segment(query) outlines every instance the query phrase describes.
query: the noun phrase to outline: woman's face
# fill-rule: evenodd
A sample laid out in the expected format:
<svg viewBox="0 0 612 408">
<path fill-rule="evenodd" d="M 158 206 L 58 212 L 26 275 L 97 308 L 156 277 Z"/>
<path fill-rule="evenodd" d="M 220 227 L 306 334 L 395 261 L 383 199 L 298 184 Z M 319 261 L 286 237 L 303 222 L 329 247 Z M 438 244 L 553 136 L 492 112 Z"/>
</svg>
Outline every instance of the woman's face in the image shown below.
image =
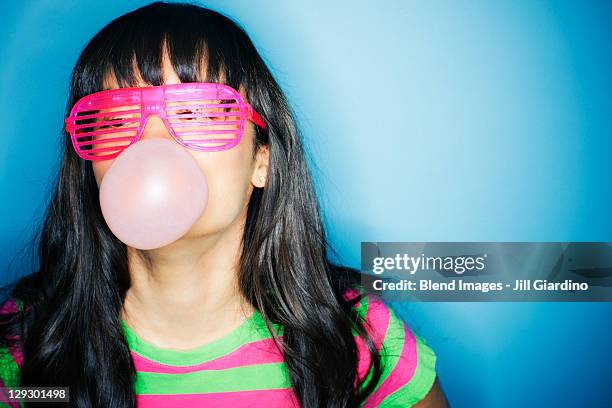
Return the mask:
<svg viewBox="0 0 612 408">
<path fill-rule="evenodd" d="M 208 203 L 202 215 L 183 238 L 192 238 L 217 233 L 227 228 L 245 214 L 248 201 L 254 187 L 263 187 L 266 181 L 261 179 L 267 177 L 268 150 L 264 146 L 253 158 L 253 148 L 255 132 L 253 123 L 247 121 L 242 139 L 239 144 L 230 149 L 216 152 L 204 152 L 184 148 L 195 158 L 206 178 L 208 183 Z M 141 140 L 149 138 L 165 138 L 174 141 L 159 116 L 149 117 L 142 135 Z M 104 176 L 109 167 L 113 164 L 114 160 L 92 161 L 93 170 L 99 187 Z M 164 84 L 170 84 L 181 83 L 168 58 L 164 58 L 163 66 Z M 105 84 L 105 89 L 113 89 L 118 87 L 115 79 L 106 79 Z M 137 86 L 149 86 L 142 83 Z M 241 95 L 245 98 L 244 93 L 241 89 Z"/>
</svg>

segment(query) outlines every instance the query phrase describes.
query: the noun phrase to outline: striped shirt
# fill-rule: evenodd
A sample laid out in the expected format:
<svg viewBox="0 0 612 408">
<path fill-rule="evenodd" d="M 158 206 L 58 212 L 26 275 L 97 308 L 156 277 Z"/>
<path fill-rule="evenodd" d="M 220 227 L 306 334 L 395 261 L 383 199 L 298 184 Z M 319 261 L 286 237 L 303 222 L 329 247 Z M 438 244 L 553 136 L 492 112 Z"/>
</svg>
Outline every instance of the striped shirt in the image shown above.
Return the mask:
<svg viewBox="0 0 612 408">
<path fill-rule="evenodd" d="M 141 338 L 123 321 L 123 329 L 137 372 L 135 387 L 138 408 L 179 407 L 299 407 L 282 354 L 277 349 L 260 312 L 256 311 L 239 326 L 221 338 L 187 351 L 160 348 Z M 436 376 L 435 368 L 436 356 L 425 340 L 410 330 L 378 296 L 367 295 L 357 305 L 360 314 L 365 317 L 367 327 L 381 355 L 383 366 L 382 376 L 377 386 L 362 406 L 367 407 L 409 407 L 423 399 L 432 386 Z M 22 364 L 21 350 L 0 348 L 0 386 L 13 387 L 19 385 L 19 368 Z M 359 356 L 358 373 L 361 379 L 366 375 L 369 362 L 369 354 L 362 339 L 355 335 Z M 16 310 L 19 305 L 11 298 L 3 306 L 0 312 Z M 7 401 L 5 396 L 0 395 L 0 407 L 18 406 Z M 283 329 L 281 325 L 273 325 L 273 329 L 282 340 Z M 344 296 L 351 297 L 358 294 L 358 290 L 351 290 Z"/>
</svg>

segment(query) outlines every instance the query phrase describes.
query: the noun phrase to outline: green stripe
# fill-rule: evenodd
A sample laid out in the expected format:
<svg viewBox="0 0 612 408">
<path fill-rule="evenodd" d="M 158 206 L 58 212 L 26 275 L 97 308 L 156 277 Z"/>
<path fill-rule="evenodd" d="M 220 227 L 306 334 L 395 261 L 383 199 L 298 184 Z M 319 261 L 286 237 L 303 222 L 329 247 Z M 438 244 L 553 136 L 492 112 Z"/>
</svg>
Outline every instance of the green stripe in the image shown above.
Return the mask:
<svg viewBox="0 0 612 408">
<path fill-rule="evenodd" d="M 20 375 L 20 369 L 15 360 L 14 360 L 7 347 L 0 347 L 0 377 L 3 382 L 5 387 L 14 387 L 19 385 Z"/>
<path fill-rule="evenodd" d="M 271 335 L 266 326 L 263 318 L 257 309 L 247 320 L 234 330 L 218 339 L 193 349 L 187 350 L 166 349 L 158 347 L 142 339 L 122 320 L 126 340 L 131 350 L 142 356 L 159 363 L 176 366 L 189 366 L 213 360 L 230 353 L 244 344 L 260 340 L 271 338 Z M 282 335 L 282 327 L 278 325 L 273 325 L 277 334 Z"/>
<path fill-rule="evenodd" d="M 396 315 L 390 306 L 386 306 L 389 311 L 389 322 L 382 346 L 381 357 L 385 364 L 383 368 L 383 372 L 380 382 L 382 384 L 390 374 L 398 363 L 405 341 L 405 331 L 401 320 Z"/>
<path fill-rule="evenodd" d="M 389 323 L 385 334 L 380 352 L 380 356 L 382 367 L 382 371 L 377 388 L 387 379 L 399 361 L 400 355 L 403 348 L 405 335 L 402 322 L 395 314 L 391 307 L 385 305 L 389 311 Z M 369 371 L 367 376 L 360 389 L 363 388 L 371 381 L 372 371 Z"/>
<path fill-rule="evenodd" d="M 362 321 L 365 321 L 366 316 L 368 308 L 368 303 L 369 297 L 366 296 L 360 300 L 358 309 L 357 310 L 360 317 Z M 352 332 L 353 336 L 358 336 L 358 331 L 354 328 L 353 327 Z M 362 294 L 364 290 L 360 289 L 360 294 Z"/>
<path fill-rule="evenodd" d="M 137 394 L 182 394 L 238 391 L 251 390 L 280 389 L 291 388 L 291 383 L 285 363 L 271 363 L 246 366 L 222 370 L 206 370 L 183 374 L 164 374 L 144 372 L 138 372 L 135 388 Z"/>
<path fill-rule="evenodd" d="M 369 298 L 369 296 L 366 296 L 360 300 L 359 310 L 359 314 L 365 319 L 368 308 L 369 302 L 368 304 Z M 359 290 L 361 296 L 364 292 L 362 285 L 361 287 L 360 285 Z"/>
<path fill-rule="evenodd" d="M 18 298 L 14 298 L 15 300 L 15 302 L 19 311 L 22 312 L 24 311 L 24 301 Z"/>
<path fill-rule="evenodd" d="M 358 314 L 363 322 L 366 318 L 369 306 L 370 295 L 367 294 L 361 298 L 358 305 L 357 310 Z M 364 290 L 362 284 L 357 287 L 353 287 L 359 291 L 359 296 L 364 295 Z M 357 331 L 353 328 L 353 335 L 356 336 L 358 335 Z"/>
<path fill-rule="evenodd" d="M 13 407 L 5 403 L 1 402 L 0 403 L 0 408 L 13 408 Z M 19 405 L 17 405 L 21 408 L 24 408 L 25 404 L 24 406 L 25 402 L 21 399 L 19 401 Z"/>
<path fill-rule="evenodd" d="M 369 305 L 369 295 L 360 300 L 359 310 L 359 314 L 364 322 L 365 320 Z M 372 374 L 372 370 L 369 370 L 366 375 L 364 379 L 361 383 L 359 388 L 360 390 L 366 387 L 371 380 Z M 354 332 L 354 337 L 358 334 Z M 367 348 L 363 349 L 367 352 Z"/>
<path fill-rule="evenodd" d="M 0 347 L 0 378 L 2 380 L 4 387 L 18 387 L 20 384 L 21 370 L 5 345 L 4 347 Z M 22 300 L 14 297 L 19 312 L 23 312 L 24 304 Z M 9 405 L 0 402 L 0 407 L 9 407 Z M 20 401 L 19 407 L 24 407 L 24 402 Z"/>
<path fill-rule="evenodd" d="M 395 401 L 402 402 L 402 404 L 411 404 L 406 406 L 411 406 L 422 400 L 427 394 L 432 387 L 436 377 L 435 366 L 436 360 L 436 356 L 432 349 L 429 347 L 424 339 L 414 333 L 417 343 L 417 367 L 411 379 L 407 384 L 388 396 L 381 402 L 380 407 L 388 406 L 396 406 L 396 404 L 390 404 Z"/>
</svg>

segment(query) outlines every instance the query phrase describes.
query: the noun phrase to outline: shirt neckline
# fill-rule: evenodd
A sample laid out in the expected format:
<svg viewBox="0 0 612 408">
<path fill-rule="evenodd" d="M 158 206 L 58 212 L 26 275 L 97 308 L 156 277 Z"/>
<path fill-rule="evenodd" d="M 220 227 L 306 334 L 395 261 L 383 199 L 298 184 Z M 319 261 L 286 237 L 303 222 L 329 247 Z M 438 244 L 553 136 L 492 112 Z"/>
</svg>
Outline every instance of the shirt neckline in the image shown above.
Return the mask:
<svg viewBox="0 0 612 408">
<path fill-rule="evenodd" d="M 272 337 L 259 310 L 255 309 L 251 315 L 236 328 L 219 338 L 191 349 L 185 350 L 158 347 L 139 337 L 131 327 L 121 318 L 121 324 L 130 350 L 143 357 L 161 364 L 175 366 L 191 366 L 210 361 L 230 353 L 244 344 Z M 273 325 L 279 336 L 283 330 L 277 325 Z"/>
</svg>

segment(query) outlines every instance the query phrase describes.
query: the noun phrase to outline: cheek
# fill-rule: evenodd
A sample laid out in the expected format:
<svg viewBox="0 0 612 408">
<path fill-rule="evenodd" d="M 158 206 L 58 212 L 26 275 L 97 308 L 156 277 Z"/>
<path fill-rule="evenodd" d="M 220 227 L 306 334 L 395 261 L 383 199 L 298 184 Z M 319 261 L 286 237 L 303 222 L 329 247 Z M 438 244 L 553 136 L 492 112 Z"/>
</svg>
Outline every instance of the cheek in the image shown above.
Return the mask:
<svg viewBox="0 0 612 408">
<path fill-rule="evenodd" d="M 114 160 L 108 160 L 106 161 L 92 162 L 92 167 L 96 180 L 99 188 L 102 181 L 102 180 L 108 169 L 112 164 Z"/>
<path fill-rule="evenodd" d="M 193 154 L 207 178 L 209 193 L 207 207 L 195 227 L 201 231 L 205 229 L 211 231 L 220 229 L 234 221 L 246 208 L 251 190 L 251 177 L 253 169 L 253 161 L 251 152 L 245 149 L 241 149 L 237 147 L 226 151 Z"/>
</svg>

